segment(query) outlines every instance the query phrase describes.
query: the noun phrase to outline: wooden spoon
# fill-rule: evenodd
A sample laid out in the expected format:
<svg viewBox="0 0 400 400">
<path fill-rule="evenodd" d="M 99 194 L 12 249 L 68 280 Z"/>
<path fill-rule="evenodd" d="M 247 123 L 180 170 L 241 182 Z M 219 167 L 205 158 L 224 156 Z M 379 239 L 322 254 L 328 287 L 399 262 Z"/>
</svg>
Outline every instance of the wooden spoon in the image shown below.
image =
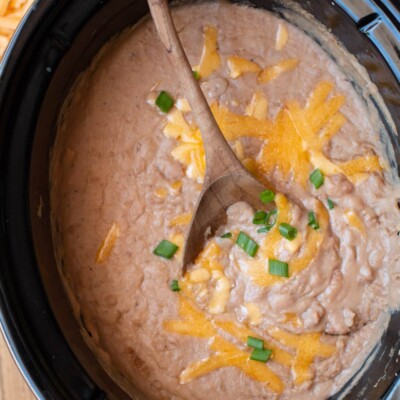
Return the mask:
<svg viewBox="0 0 400 400">
<path fill-rule="evenodd" d="M 216 122 L 205 97 L 194 75 L 175 28 L 169 9 L 167 0 L 148 0 L 151 13 L 160 38 L 174 67 L 182 88 L 185 88 L 185 95 L 191 107 L 192 113 L 201 132 L 206 158 L 206 172 L 203 186 L 190 226 L 186 239 L 183 260 L 183 272 L 185 273 L 187 266 L 193 262 L 204 246 L 207 235 L 211 234 L 226 221 L 226 211 L 228 207 L 237 202 L 244 201 L 248 203 L 256 209 L 262 205 L 259 199 L 260 194 L 266 187 L 253 177 L 242 165 L 225 139 Z"/>
</svg>

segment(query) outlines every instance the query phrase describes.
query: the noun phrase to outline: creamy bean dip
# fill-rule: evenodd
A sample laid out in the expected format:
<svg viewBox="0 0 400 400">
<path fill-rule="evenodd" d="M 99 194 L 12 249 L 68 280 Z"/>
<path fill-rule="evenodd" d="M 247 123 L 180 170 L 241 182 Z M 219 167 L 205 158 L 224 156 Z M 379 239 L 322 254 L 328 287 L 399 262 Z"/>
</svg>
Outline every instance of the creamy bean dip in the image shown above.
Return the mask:
<svg viewBox="0 0 400 400">
<path fill-rule="evenodd" d="M 225 3 L 205 3 L 176 7 L 173 11 L 174 19 L 195 74 L 222 131 L 243 164 L 266 185 L 257 211 L 244 202 L 232 205 L 227 211 L 226 224 L 210 234 L 205 247 L 183 278 L 181 260 L 184 238 L 203 182 L 205 162 L 201 136 L 190 109 L 149 17 L 105 45 L 86 72 L 79 78 L 65 104 L 60 121 L 51 164 L 51 196 L 53 235 L 60 272 L 83 336 L 105 369 L 134 398 L 137 388 L 149 399 L 326 399 L 342 387 L 360 367 L 384 331 L 393 305 L 393 285 L 399 273 L 399 214 L 397 206 L 398 188 L 392 177 L 388 153 L 382 145 L 383 129 L 366 95 L 376 91 L 371 82 L 356 86 L 366 77 L 359 66 L 345 70 L 345 66 L 354 62 L 329 33 L 323 31 L 319 45 L 291 19 L 281 19 L 267 11 Z M 345 63 L 331 56 L 327 46 L 338 51 Z"/>
</svg>

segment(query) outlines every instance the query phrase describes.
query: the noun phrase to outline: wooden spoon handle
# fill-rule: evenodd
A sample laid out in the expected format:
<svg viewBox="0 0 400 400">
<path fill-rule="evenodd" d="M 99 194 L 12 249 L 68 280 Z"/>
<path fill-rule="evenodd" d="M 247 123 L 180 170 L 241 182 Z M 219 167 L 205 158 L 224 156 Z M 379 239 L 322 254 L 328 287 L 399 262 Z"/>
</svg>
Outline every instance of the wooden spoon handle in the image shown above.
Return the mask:
<svg viewBox="0 0 400 400">
<path fill-rule="evenodd" d="M 148 2 L 153 19 L 160 38 L 168 54 L 170 60 L 174 66 L 182 88 L 185 90 L 185 96 L 189 102 L 193 115 L 202 135 L 204 148 L 206 156 L 206 176 L 205 183 L 213 181 L 221 176 L 231 173 L 238 173 L 243 172 L 243 167 L 225 139 L 217 124 L 204 95 L 194 75 L 175 28 L 169 9 L 167 0 L 148 0 Z"/>
</svg>

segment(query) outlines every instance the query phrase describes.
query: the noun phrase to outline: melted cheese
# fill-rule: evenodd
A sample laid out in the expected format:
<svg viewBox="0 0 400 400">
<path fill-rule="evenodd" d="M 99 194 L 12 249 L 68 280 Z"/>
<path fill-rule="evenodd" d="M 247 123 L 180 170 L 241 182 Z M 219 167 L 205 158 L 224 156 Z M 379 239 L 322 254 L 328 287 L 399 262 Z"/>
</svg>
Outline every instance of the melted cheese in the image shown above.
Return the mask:
<svg viewBox="0 0 400 400">
<path fill-rule="evenodd" d="M 231 78 L 236 78 L 240 77 L 244 73 L 248 73 L 252 72 L 257 73 L 262 69 L 258 64 L 254 62 L 241 57 L 235 56 L 230 56 L 227 61 L 228 68 L 229 70 L 229 74 Z"/>
<path fill-rule="evenodd" d="M 171 220 L 169 223 L 169 226 L 172 227 L 186 225 L 190 223 L 192 218 L 192 213 L 188 213 L 184 214 L 178 215 L 172 219 Z"/>
<path fill-rule="evenodd" d="M 209 303 L 207 309 L 210 314 L 220 314 L 224 312 L 230 295 L 230 291 L 232 287 L 232 284 L 222 272 L 218 271 L 219 273 L 216 280 L 216 285 Z M 213 273 L 213 278 L 215 275 Z"/>
<path fill-rule="evenodd" d="M 283 60 L 273 65 L 267 67 L 260 72 L 258 78 L 258 84 L 264 84 L 269 82 L 272 80 L 277 78 L 284 73 L 292 70 L 296 68 L 300 61 L 296 58 L 291 58 L 289 59 Z"/>
<path fill-rule="evenodd" d="M 285 25 L 281 23 L 279 23 L 276 35 L 275 49 L 278 51 L 282 50 L 287 43 L 289 38 L 288 30 L 287 29 Z"/>
<path fill-rule="evenodd" d="M 346 212 L 345 210 L 344 216 L 348 224 L 360 232 L 360 233 L 365 234 L 365 227 L 363 223 L 359 217 L 355 212 L 351 210 L 347 210 Z"/>
<path fill-rule="evenodd" d="M 266 385 L 272 392 L 281 393 L 284 389 L 284 384 L 280 377 L 275 373 L 265 364 L 255 361 L 249 359 L 249 353 L 241 350 L 227 341 L 217 335 L 211 342 L 210 349 L 215 353 L 208 358 L 194 363 L 188 367 L 182 372 L 180 377 L 181 383 L 185 383 L 195 378 L 220 368 L 233 366 L 239 369 L 251 378 L 256 380 Z"/>
<path fill-rule="evenodd" d="M 211 273 L 215 270 L 223 270 L 223 266 L 218 262 L 218 258 L 221 254 L 221 248 L 213 241 L 209 241 L 204 250 L 200 253 L 196 260 L 195 265 L 204 268 Z"/>
<path fill-rule="evenodd" d="M 216 28 L 212 26 L 206 26 L 204 29 L 204 45 L 202 54 L 199 66 L 196 69 L 199 74 L 201 78 L 206 78 L 210 76 L 214 71 L 220 68 L 221 64 L 221 58 L 218 52 L 218 46 L 217 41 L 218 37 L 218 33 Z"/>
<path fill-rule="evenodd" d="M 189 273 L 189 278 L 191 282 L 198 283 L 205 282 L 209 280 L 211 276 L 210 272 L 207 269 L 203 268 L 199 268 L 194 270 Z"/>
<path fill-rule="evenodd" d="M 180 375 L 180 382 L 183 384 L 218 369 L 228 367 L 235 367 L 251 378 L 265 384 L 272 392 L 281 393 L 284 389 L 284 384 L 279 376 L 269 368 L 268 364 L 253 361 L 249 359 L 250 351 L 245 351 L 221 336 L 221 330 L 243 344 L 247 342 L 248 336 L 263 339 L 265 348 L 272 350 L 271 361 L 281 364 L 292 369 L 295 376 L 295 383 L 299 385 L 312 378 L 310 370 L 311 365 L 316 357 L 331 357 L 335 352 L 337 347 L 320 342 L 322 335 L 318 333 L 305 333 L 296 335 L 277 328 L 270 329 L 268 333 L 273 339 L 273 341 L 266 339 L 244 326 L 230 321 L 221 321 L 210 319 L 189 300 L 179 294 L 179 320 L 164 321 L 164 329 L 168 332 L 208 339 L 208 346 L 211 352 L 210 356 L 202 360 L 194 362 L 185 368 Z M 293 349 L 293 354 L 281 347 Z"/>
<path fill-rule="evenodd" d="M 166 188 L 158 188 L 154 191 L 154 195 L 159 198 L 162 199 L 166 198 L 168 194 L 168 192 Z"/>
<path fill-rule="evenodd" d="M 120 230 L 118 225 L 117 223 L 113 223 L 107 235 L 103 241 L 102 242 L 97 252 L 95 262 L 98 264 L 103 263 L 109 258 L 117 240 L 120 234 Z"/>
<path fill-rule="evenodd" d="M 211 109 L 218 124 L 226 139 L 231 140 L 235 140 L 241 137 L 255 137 L 264 138 L 272 132 L 272 123 L 268 120 L 263 120 L 261 121 L 252 116 L 242 115 L 236 114 L 232 112 L 227 108 L 216 103 L 212 103 Z"/>
<path fill-rule="evenodd" d="M 180 181 L 177 181 L 173 182 L 168 185 L 172 193 L 173 194 L 175 195 L 180 193 L 182 188 L 182 181 L 178 180 Z"/>
<path fill-rule="evenodd" d="M 261 121 L 267 119 L 268 109 L 268 101 L 265 96 L 263 92 L 257 90 L 254 94 L 250 103 L 246 108 L 246 114 L 255 118 Z"/>
<path fill-rule="evenodd" d="M 296 349 L 296 357 L 293 369 L 295 376 L 295 384 L 299 385 L 313 378 L 310 371 L 310 367 L 316 356 L 317 357 L 322 357 L 327 358 L 332 356 L 336 351 L 336 347 L 331 345 L 325 344 L 320 341 L 322 334 L 320 333 L 305 333 L 298 335 L 287 332 L 277 328 L 269 330 L 269 334 L 276 339 L 282 344 L 288 347 Z"/>
<path fill-rule="evenodd" d="M 261 323 L 262 317 L 259 307 L 254 303 L 246 303 L 245 305 L 246 313 L 251 325 L 258 325 Z"/>
</svg>

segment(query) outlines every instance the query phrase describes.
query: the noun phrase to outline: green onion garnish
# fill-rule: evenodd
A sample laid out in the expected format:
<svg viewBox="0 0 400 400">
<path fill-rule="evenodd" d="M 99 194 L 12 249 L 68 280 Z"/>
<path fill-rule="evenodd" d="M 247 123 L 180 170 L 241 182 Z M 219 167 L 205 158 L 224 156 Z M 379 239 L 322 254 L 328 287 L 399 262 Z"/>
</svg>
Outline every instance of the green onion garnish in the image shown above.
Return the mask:
<svg viewBox="0 0 400 400">
<path fill-rule="evenodd" d="M 241 231 L 238 236 L 236 242 L 236 244 L 244 250 L 249 256 L 254 257 L 259 247 L 260 246 L 245 233 Z"/>
<path fill-rule="evenodd" d="M 224 239 L 226 238 L 230 238 L 232 237 L 232 233 L 231 232 L 227 232 L 222 235 L 220 237 Z"/>
<path fill-rule="evenodd" d="M 282 277 L 289 277 L 289 268 L 288 263 L 283 262 L 278 260 L 270 259 L 269 262 L 269 272 L 270 274 Z"/>
<path fill-rule="evenodd" d="M 177 292 L 181 290 L 179 286 L 179 284 L 177 280 L 172 280 L 170 284 L 170 287 L 172 291 Z"/>
<path fill-rule="evenodd" d="M 332 210 L 335 206 L 334 202 L 330 199 L 328 197 L 327 202 L 329 211 L 330 210 Z"/>
<path fill-rule="evenodd" d="M 270 202 L 274 201 L 275 197 L 275 193 L 273 191 L 269 190 L 264 190 L 259 196 L 260 200 L 265 204 L 269 203 Z"/>
<path fill-rule="evenodd" d="M 310 174 L 310 180 L 316 189 L 320 188 L 323 185 L 324 181 L 324 176 L 321 170 L 317 168 Z"/>
<path fill-rule="evenodd" d="M 263 340 L 249 336 L 247 338 L 247 346 L 251 347 L 255 349 L 260 349 L 261 351 L 264 347 L 264 345 Z"/>
<path fill-rule="evenodd" d="M 199 80 L 200 78 L 200 76 L 198 72 L 194 70 L 193 69 L 193 74 L 196 80 Z"/>
<path fill-rule="evenodd" d="M 265 224 L 268 214 L 264 211 L 257 211 L 254 216 L 253 219 L 253 224 L 260 225 Z"/>
<path fill-rule="evenodd" d="M 252 353 L 251 354 L 250 359 L 255 361 L 266 362 L 269 360 L 272 354 L 272 351 L 268 349 L 254 349 Z"/>
<path fill-rule="evenodd" d="M 278 212 L 278 210 L 272 210 L 267 213 L 267 214 L 265 222 L 265 226 L 257 230 L 258 233 L 265 233 L 270 231 L 274 226 L 275 225 Z"/>
<path fill-rule="evenodd" d="M 156 255 L 166 259 L 171 259 L 177 251 L 179 247 L 173 243 L 172 243 L 167 240 L 162 240 L 159 244 L 154 250 L 153 253 Z"/>
<path fill-rule="evenodd" d="M 270 231 L 273 228 L 269 226 L 265 226 L 263 227 L 258 229 L 257 232 L 258 233 L 266 233 Z"/>
<path fill-rule="evenodd" d="M 289 224 L 285 223 L 281 223 L 279 226 L 279 231 L 282 236 L 286 239 L 290 241 L 291 241 L 296 237 L 297 233 L 297 229 Z"/>
<path fill-rule="evenodd" d="M 173 107 L 174 103 L 174 101 L 168 93 L 164 91 L 161 91 L 156 100 L 155 103 L 162 112 L 166 113 Z"/>
<path fill-rule="evenodd" d="M 309 221 L 308 225 L 312 227 L 314 230 L 318 230 L 319 229 L 319 225 L 317 221 L 315 213 L 313 211 L 309 211 L 308 217 Z"/>
</svg>

